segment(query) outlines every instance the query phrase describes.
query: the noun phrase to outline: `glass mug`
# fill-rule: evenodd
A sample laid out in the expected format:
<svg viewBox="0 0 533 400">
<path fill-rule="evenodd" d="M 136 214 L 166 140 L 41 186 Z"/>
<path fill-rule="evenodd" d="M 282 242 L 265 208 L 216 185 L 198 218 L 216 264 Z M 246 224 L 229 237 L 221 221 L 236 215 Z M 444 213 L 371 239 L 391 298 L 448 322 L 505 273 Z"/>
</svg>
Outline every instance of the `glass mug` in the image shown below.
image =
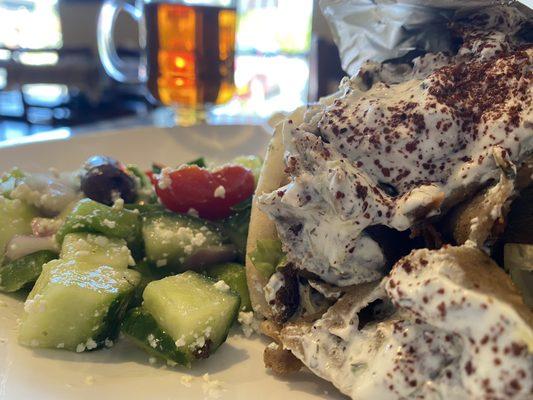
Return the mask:
<svg viewBox="0 0 533 400">
<path fill-rule="evenodd" d="M 191 109 L 201 109 L 208 104 L 221 104 L 228 101 L 235 93 L 234 78 L 234 62 L 236 19 L 235 0 L 198 0 L 168 1 L 137 0 L 134 6 L 123 0 L 106 0 L 100 12 L 98 20 L 97 35 L 99 55 L 105 70 L 113 78 L 121 82 L 132 83 L 145 83 L 150 94 L 153 98 L 165 105 L 177 105 Z M 121 11 L 125 11 L 140 23 L 140 42 L 142 53 L 140 63 L 125 62 L 118 57 L 113 38 L 113 31 L 116 18 Z"/>
</svg>

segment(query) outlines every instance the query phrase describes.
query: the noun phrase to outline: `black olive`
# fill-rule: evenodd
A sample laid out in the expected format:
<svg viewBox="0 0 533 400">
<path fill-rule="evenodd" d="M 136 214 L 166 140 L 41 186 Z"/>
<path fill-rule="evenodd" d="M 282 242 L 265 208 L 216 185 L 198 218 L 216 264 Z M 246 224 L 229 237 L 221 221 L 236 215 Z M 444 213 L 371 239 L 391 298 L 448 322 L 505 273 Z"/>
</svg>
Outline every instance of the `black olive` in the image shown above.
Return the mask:
<svg viewBox="0 0 533 400">
<path fill-rule="evenodd" d="M 127 171 L 126 167 L 118 161 L 110 157 L 104 156 L 93 156 L 86 161 L 81 178 L 81 189 L 88 198 L 107 205 L 112 205 L 114 201 L 119 197 L 123 199 L 125 203 L 133 203 L 137 197 L 135 180 Z"/>
</svg>

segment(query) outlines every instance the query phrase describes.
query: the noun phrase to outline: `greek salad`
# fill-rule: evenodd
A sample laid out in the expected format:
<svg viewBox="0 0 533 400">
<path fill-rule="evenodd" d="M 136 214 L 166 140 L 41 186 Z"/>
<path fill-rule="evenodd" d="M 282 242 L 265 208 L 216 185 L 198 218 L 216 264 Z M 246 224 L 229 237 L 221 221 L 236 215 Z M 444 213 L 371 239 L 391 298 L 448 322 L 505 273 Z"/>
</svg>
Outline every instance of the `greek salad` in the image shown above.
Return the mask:
<svg viewBox="0 0 533 400">
<path fill-rule="evenodd" d="M 195 360 L 209 357 L 225 340 L 239 313 L 251 310 L 244 266 L 244 260 L 252 197 L 262 161 L 256 156 L 243 156 L 221 166 L 208 166 L 203 158 L 176 167 L 154 164 L 149 172 L 106 156 L 92 156 L 78 171 L 31 173 L 15 168 L 0 177 L 0 292 L 27 292 L 19 333 L 19 344 L 35 348 L 50 348 L 81 352 L 112 346 L 122 333 L 151 355 L 169 363 L 190 367 Z"/>
</svg>

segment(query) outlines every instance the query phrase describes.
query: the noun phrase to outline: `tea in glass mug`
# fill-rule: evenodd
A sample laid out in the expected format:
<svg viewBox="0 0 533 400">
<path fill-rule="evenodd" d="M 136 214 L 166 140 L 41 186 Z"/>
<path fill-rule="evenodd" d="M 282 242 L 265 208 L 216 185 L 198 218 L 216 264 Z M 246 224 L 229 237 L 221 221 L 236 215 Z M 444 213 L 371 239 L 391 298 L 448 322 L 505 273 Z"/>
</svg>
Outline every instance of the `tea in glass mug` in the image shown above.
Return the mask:
<svg viewBox="0 0 533 400">
<path fill-rule="evenodd" d="M 234 78 L 234 65 L 236 14 L 235 2 L 230 0 L 196 1 L 138 1 L 134 7 L 123 0 L 107 0 L 102 7 L 98 22 L 98 45 L 101 61 L 107 73 L 116 80 L 130 83 L 145 82 L 151 96 L 158 101 L 166 105 L 177 105 L 194 108 L 201 107 L 206 104 L 221 104 L 228 101 L 235 93 Z M 140 23 L 140 42 L 143 53 L 140 64 L 126 63 L 118 57 L 112 37 L 113 27 L 118 14 L 124 10 Z"/>
</svg>

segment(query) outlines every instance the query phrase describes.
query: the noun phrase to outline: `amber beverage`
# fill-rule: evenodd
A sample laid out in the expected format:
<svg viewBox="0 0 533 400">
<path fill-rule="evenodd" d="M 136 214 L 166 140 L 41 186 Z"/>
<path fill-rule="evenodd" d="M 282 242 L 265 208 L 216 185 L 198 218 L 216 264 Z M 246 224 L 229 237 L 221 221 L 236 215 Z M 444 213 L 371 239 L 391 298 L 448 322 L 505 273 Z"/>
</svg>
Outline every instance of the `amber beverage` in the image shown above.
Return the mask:
<svg viewBox="0 0 533 400">
<path fill-rule="evenodd" d="M 229 100 L 234 92 L 234 59 L 236 16 L 235 8 L 160 2 L 145 4 L 144 8 L 147 72 L 147 86 L 153 97 L 164 104 L 200 107 L 206 104 L 220 104 Z"/>
</svg>

